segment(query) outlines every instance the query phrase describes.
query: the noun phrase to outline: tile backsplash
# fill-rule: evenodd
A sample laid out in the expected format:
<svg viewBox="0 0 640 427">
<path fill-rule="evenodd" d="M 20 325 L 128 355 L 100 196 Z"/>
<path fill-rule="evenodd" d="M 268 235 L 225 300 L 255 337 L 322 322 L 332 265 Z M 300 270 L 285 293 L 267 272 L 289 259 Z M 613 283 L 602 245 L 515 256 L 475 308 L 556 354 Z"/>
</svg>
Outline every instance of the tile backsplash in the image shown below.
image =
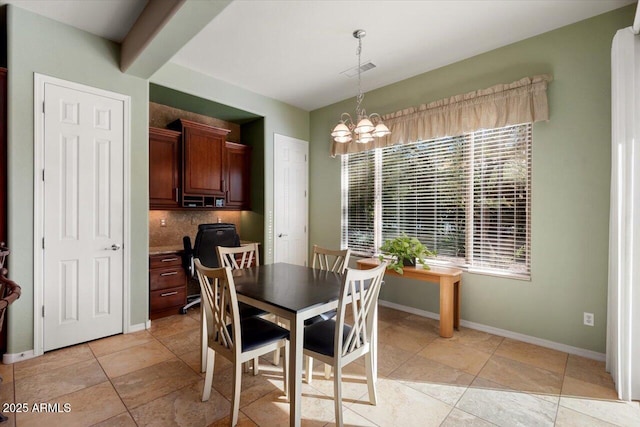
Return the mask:
<svg viewBox="0 0 640 427">
<path fill-rule="evenodd" d="M 222 222 L 235 224 L 238 232 L 241 236 L 240 223 L 241 211 L 195 211 L 183 210 L 177 211 L 149 210 L 149 246 L 152 247 L 160 246 L 183 245 L 183 236 L 187 235 L 191 237 L 193 243 L 197 230 L 199 224 Z M 166 226 L 161 226 L 162 220 L 165 222 Z"/>
</svg>

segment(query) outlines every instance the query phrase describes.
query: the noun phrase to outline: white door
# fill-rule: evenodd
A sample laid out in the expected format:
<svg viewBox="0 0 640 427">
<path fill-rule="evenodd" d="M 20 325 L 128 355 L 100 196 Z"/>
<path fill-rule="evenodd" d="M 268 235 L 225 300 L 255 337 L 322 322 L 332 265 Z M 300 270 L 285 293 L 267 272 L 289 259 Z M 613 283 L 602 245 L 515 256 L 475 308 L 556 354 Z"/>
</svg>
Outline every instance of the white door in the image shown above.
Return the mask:
<svg viewBox="0 0 640 427">
<path fill-rule="evenodd" d="M 123 167 L 124 111 L 123 101 L 51 83 L 44 83 L 44 158 L 43 281 L 44 351 L 50 350 L 122 332 L 123 328 Z"/>
<path fill-rule="evenodd" d="M 274 198 L 274 233 L 274 261 L 302 265 L 307 265 L 308 261 L 308 165 L 308 142 L 286 136 L 275 134 L 274 141 L 274 175 L 275 179 Z"/>
</svg>

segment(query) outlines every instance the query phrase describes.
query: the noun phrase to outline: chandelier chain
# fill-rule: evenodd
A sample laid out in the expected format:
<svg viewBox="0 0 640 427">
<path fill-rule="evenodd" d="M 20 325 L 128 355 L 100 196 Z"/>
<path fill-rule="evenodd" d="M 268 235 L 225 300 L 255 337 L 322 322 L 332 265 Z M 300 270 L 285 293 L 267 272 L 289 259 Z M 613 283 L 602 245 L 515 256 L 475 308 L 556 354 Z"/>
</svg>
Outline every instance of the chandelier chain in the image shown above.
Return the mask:
<svg viewBox="0 0 640 427">
<path fill-rule="evenodd" d="M 362 37 L 358 37 L 358 46 L 356 51 L 358 58 L 358 92 L 356 100 L 357 101 L 356 110 L 356 114 L 358 118 L 364 115 L 362 111 L 361 104 L 363 100 L 364 96 L 361 86 L 361 61 L 362 41 Z"/>
</svg>

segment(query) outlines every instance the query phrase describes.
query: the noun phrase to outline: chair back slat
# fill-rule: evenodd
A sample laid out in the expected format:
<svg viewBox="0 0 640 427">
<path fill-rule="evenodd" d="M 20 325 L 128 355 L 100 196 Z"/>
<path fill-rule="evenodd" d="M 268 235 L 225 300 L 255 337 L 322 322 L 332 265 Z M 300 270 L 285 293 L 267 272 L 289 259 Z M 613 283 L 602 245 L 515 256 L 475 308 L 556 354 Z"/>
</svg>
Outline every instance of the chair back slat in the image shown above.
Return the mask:
<svg viewBox="0 0 640 427">
<path fill-rule="evenodd" d="M 240 322 L 237 297 L 230 267 L 214 268 L 205 267 L 196 258 L 195 265 L 201 288 L 201 295 L 210 347 L 215 347 L 215 351 L 234 353 L 239 353 L 241 349 Z M 231 332 L 227 326 L 231 324 Z"/>
<path fill-rule="evenodd" d="M 259 258 L 258 243 L 252 243 L 236 247 L 226 247 L 218 246 L 217 251 L 221 266 L 236 269 L 248 268 L 254 265 L 259 265 Z"/>
<path fill-rule="evenodd" d="M 350 254 L 350 249 L 342 250 L 333 250 L 314 245 L 313 249 L 312 268 L 316 268 L 339 273 L 343 273 L 348 266 Z"/>
<path fill-rule="evenodd" d="M 371 334 L 373 330 L 373 316 L 386 268 L 386 261 L 379 266 L 368 270 L 359 270 L 347 268 L 343 280 L 336 321 L 335 349 L 334 354 L 339 354 L 343 357 L 369 344 L 371 340 Z M 353 320 L 353 326 L 347 335 L 343 340 L 343 332 L 345 324 L 346 310 L 350 307 Z"/>
</svg>

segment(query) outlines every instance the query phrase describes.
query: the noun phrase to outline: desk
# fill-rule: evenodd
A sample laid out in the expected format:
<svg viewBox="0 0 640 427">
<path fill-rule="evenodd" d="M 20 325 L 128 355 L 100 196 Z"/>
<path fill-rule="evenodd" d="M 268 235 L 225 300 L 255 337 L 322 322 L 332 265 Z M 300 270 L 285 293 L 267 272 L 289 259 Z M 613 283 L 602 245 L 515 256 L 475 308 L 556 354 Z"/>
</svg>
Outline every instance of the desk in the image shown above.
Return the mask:
<svg viewBox="0 0 640 427">
<path fill-rule="evenodd" d="M 404 275 L 400 275 L 393 270 L 387 269 L 386 274 L 395 276 L 415 279 L 428 282 L 437 283 L 440 285 L 440 337 L 449 338 L 453 336 L 453 329 L 459 329 L 460 317 L 460 290 L 462 271 L 457 269 L 433 266 L 428 270 L 412 266 L 402 268 Z M 359 269 L 370 269 L 380 264 L 379 258 L 358 259 L 357 264 Z"/>
<path fill-rule="evenodd" d="M 233 274 L 238 300 L 270 312 L 289 320 L 290 324 L 290 355 L 289 378 L 290 425 L 298 427 L 301 422 L 301 400 L 303 353 L 304 325 L 305 320 L 330 310 L 337 308 L 342 280 L 339 274 L 296 265 L 281 263 L 276 263 L 244 269 L 233 270 Z"/>
</svg>

